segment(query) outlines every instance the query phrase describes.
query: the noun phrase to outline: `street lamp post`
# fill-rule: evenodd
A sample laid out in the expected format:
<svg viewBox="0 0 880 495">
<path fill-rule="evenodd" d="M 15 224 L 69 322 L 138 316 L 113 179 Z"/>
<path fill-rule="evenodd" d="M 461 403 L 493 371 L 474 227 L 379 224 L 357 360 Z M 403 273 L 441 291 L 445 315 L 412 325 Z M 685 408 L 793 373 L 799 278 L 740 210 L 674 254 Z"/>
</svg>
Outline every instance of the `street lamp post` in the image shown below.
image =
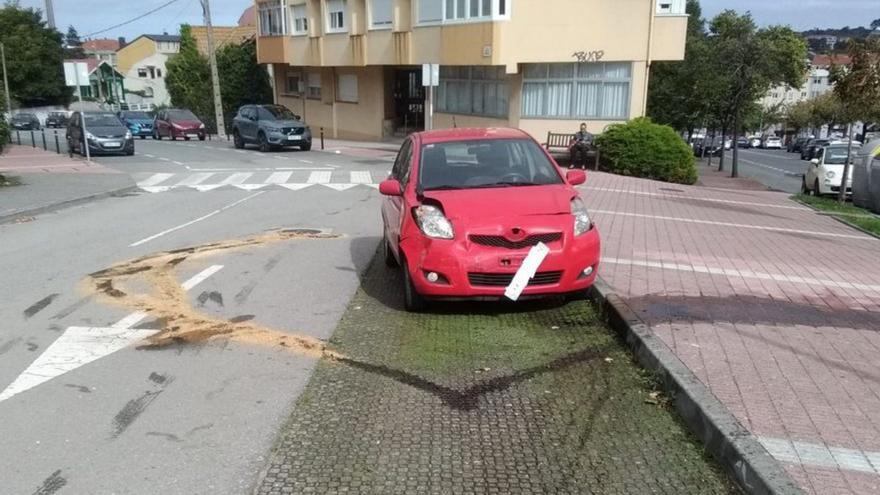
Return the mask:
<svg viewBox="0 0 880 495">
<path fill-rule="evenodd" d="M 204 21 L 206 25 L 208 54 L 210 65 L 214 101 L 216 125 L 218 136 L 223 136 L 226 134 L 219 80 L 211 19 L 209 0 L 200 0 L 202 5 L 204 17 Z"/>
<path fill-rule="evenodd" d="M 3 79 L 7 113 L 7 119 L 11 118 L 12 111 L 11 104 L 11 100 L 8 83 L 6 64 L 5 53 L 5 48 L 4 44 L 0 41 L 0 60 L 2 60 Z"/>
</svg>

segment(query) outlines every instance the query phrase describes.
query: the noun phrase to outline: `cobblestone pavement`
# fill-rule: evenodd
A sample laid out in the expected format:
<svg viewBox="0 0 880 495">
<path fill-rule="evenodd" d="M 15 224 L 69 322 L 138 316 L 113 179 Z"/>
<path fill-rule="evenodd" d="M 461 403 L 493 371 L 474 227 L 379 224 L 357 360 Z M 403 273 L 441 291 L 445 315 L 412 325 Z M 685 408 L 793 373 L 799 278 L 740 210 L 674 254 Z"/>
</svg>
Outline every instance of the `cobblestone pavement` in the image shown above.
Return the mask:
<svg viewBox="0 0 880 495">
<path fill-rule="evenodd" d="M 522 306 L 442 305 L 431 314 L 410 315 L 401 310 L 398 275 L 376 262 L 369 270 L 331 342 L 351 358 L 342 362 L 322 361 L 283 430 L 257 493 L 605 493 L 736 493 L 736 488 L 693 440 L 659 396 L 652 396 L 652 378 L 635 366 L 627 352 L 608 329 L 601 325 L 587 302 L 541 302 Z"/>
<path fill-rule="evenodd" d="M 787 194 L 746 188 L 702 177 L 709 187 L 684 186 L 592 172 L 582 191 L 603 236 L 603 264 L 599 273 L 642 316 L 677 355 L 786 468 L 799 485 L 810 493 L 880 493 L 880 325 L 880 241 L 789 200 Z"/>
</svg>

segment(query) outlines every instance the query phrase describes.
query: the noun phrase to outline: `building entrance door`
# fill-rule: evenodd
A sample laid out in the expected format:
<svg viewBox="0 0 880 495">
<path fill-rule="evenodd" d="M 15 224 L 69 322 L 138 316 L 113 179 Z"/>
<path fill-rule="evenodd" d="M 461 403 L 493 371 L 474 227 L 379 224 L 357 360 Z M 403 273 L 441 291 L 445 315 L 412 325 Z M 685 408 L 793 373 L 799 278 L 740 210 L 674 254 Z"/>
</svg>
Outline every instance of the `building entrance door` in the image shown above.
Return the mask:
<svg viewBox="0 0 880 495">
<path fill-rule="evenodd" d="M 422 85 L 422 75 L 420 69 L 397 69 L 393 71 L 392 95 L 395 113 L 395 134 L 401 134 L 405 135 L 411 132 L 424 130 L 425 118 L 425 89 Z"/>
</svg>

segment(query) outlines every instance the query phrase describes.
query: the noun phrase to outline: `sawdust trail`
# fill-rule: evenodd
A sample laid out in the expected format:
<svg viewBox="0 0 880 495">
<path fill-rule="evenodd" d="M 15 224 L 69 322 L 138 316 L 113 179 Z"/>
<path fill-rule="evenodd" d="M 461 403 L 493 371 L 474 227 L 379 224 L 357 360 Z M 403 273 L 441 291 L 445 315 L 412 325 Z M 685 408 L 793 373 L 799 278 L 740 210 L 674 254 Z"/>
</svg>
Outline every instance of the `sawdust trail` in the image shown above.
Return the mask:
<svg viewBox="0 0 880 495">
<path fill-rule="evenodd" d="M 121 263 L 91 274 L 87 280 L 87 290 L 98 295 L 104 302 L 134 310 L 143 311 L 165 323 L 165 327 L 156 334 L 148 338 L 140 348 L 153 349 L 174 345 L 203 343 L 218 340 L 228 340 L 255 345 L 283 347 L 300 354 L 337 360 L 346 356 L 328 348 L 325 343 L 310 336 L 286 333 L 248 321 L 235 322 L 211 317 L 199 312 L 190 304 L 187 294 L 176 277 L 176 268 L 185 261 L 218 254 L 232 250 L 261 246 L 282 241 L 334 239 L 341 237 L 312 230 L 279 230 L 262 235 L 155 253 L 129 261 Z M 150 289 L 150 293 L 134 293 L 127 290 L 127 286 L 139 282 L 145 282 Z"/>
</svg>

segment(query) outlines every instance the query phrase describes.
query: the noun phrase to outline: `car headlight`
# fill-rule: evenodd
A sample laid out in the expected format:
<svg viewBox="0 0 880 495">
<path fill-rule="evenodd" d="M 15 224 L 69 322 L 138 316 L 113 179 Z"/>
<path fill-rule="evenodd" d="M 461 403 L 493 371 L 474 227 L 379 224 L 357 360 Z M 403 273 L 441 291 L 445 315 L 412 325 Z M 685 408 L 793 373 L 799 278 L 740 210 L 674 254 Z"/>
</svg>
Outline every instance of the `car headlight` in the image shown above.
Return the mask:
<svg viewBox="0 0 880 495">
<path fill-rule="evenodd" d="M 422 205 L 414 208 L 414 216 L 421 231 L 428 237 L 442 239 L 452 239 L 454 236 L 454 230 L 451 223 L 439 208 L 429 205 Z"/>
<path fill-rule="evenodd" d="M 574 218 L 574 232 L 575 236 L 581 235 L 591 230 L 592 226 L 592 222 L 586 207 L 580 198 L 576 198 L 571 201 L 571 212 Z"/>
<path fill-rule="evenodd" d="M 94 140 L 95 138 L 95 136 L 91 133 L 87 131 L 86 134 L 86 138 L 89 140 Z"/>
<path fill-rule="evenodd" d="M 835 176 L 836 175 L 834 171 L 828 171 L 827 173 L 826 171 L 825 177 L 829 179 L 833 179 Z"/>
<path fill-rule="evenodd" d="M 126 131 L 125 138 L 126 139 L 130 139 L 132 138 L 132 134 L 131 131 Z"/>
<path fill-rule="evenodd" d="M 202 123 L 199 125 L 199 129 L 204 129 L 205 127 L 204 123 Z"/>
</svg>

